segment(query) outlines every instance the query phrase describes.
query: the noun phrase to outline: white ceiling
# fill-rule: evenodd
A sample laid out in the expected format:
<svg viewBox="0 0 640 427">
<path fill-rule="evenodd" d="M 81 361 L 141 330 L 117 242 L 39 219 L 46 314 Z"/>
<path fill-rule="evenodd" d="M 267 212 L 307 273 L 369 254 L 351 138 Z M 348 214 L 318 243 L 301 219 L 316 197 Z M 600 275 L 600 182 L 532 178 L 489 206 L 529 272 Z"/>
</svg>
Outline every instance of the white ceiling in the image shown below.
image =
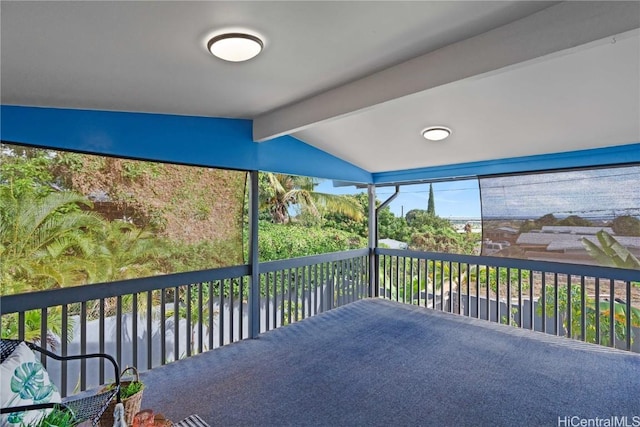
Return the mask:
<svg viewBox="0 0 640 427">
<path fill-rule="evenodd" d="M 253 119 L 256 141 L 288 134 L 372 172 L 391 171 L 640 142 L 640 2 L 537 2 L 507 1 L 271 2 L 27 2 L 1 1 L 1 102 L 8 105 L 28 105 Z M 228 29 L 250 30 L 265 39 L 265 52 L 247 63 L 227 63 L 210 56 L 204 44 L 214 33 Z M 440 143 L 428 143 L 420 138 L 421 128 L 438 123 L 453 128 L 452 138 Z"/>
</svg>

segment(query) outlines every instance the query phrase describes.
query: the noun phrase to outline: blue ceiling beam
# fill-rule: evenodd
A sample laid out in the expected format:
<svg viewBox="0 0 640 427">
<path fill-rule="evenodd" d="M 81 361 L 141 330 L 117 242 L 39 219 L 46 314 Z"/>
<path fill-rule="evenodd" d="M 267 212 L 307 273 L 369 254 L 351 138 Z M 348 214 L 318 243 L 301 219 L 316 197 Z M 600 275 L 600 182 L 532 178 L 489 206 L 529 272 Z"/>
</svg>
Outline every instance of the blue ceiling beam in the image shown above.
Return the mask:
<svg viewBox="0 0 640 427">
<path fill-rule="evenodd" d="M 0 109 L 1 126 L 0 135 L 3 141 L 39 146 L 49 148 L 138 159 L 211 167 L 245 170 L 259 170 L 365 183 L 373 181 L 371 173 L 306 144 L 292 137 L 286 136 L 260 144 L 252 141 L 252 122 L 248 120 L 182 116 L 159 114 L 13 106 L 2 105 Z"/>
<path fill-rule="evenodd" d="M 583 150 L 490 160 L 396 171 L 373 173 L 373 183 L 382 185 L 398 183 L 475 177 L 489 175 L 496 175 L 564 169 L 640 163 L 640 143 L 631 143 L 631 144 Z"/>
</svg>

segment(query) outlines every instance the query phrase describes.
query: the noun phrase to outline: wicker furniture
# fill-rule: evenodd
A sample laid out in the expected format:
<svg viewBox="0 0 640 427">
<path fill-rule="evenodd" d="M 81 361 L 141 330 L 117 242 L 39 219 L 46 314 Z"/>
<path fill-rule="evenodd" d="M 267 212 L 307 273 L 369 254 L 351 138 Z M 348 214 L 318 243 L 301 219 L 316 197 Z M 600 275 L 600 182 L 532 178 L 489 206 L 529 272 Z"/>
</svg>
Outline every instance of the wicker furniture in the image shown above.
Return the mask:
<svg viewBox="0 0 640 427">
<path fill-rule="evenodd" d="M 103 358 L 111 362 L 114 368 L 115 378 L 115 387 L 107 391 L 102 391 L 97 394 L 74 399 L 74 396 L 70 396 L 62 400 L 62 403 L 50 403 L 0 408 L 0 413 L 5 414 L 24 411 L 51 408 L 58 406 L 64 407 L 73 413 L 75 422 L 91 421 L 94 426 L 97 424 L 100 417 L 114 397 L 119 401 L 120 378 L 118 364 L 110 355 L 99 353 L 82 355 L 60 356 L 36 345 L 32 343 L 24 342 L 32 351 L 38 352 L 59 361 L 65 362 L 70 360 L 74 360 L 94 358 Z M 9 339 L 0 339 L 0 363 L 5 361 L 22 341 Z"/>
</svg>

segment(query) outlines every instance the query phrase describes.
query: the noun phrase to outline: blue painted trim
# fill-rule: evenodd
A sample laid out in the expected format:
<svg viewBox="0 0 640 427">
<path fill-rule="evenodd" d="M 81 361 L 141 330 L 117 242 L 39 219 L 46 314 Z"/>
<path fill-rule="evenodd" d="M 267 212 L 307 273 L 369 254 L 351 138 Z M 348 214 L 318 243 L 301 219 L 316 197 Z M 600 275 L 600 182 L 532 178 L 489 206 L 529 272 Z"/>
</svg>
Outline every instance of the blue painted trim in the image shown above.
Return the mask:
<svg viewBox="0 0 640 427">
<path fill-rule="evenodd" d="M 97 154 L 102 154 L 147 160 L 243 170 L 259 170 L 368 183 L 372 180 L 371 173 L 288 136 L 275 139 L 267 143 L 258 144 L 252 141 L 252 125 L 251 120 L 198 117 L 126 112 L 116 112 L 2 105 L 0 109 L 2 124 L 0 136 L 4 141 Z"/>
<path fill-rule="evenodd" d="M 267 171 L 277 171 L 283 161 L 287 164 L 288 170 L 291 174 L 342 180 L 341 176 L 346 176 L 347 171 L 351 177 L 350 182 L 367 183 L 372 183 L 372 174 L 364 170 L 290 136 L 284 136 L 258 144 L 258 154 L 260 169 Z"/>
<path fill-rule="evenodd" d="M 640 142 L 624 145 L 575 151 L 520 157 L 474 162 L 389 172 L 373 173 L 373 184 L 388 184 L 426 180 L 448 179 L 480 176 L 562 169 L 634 163 L 640 162 Z"/>
</svg>

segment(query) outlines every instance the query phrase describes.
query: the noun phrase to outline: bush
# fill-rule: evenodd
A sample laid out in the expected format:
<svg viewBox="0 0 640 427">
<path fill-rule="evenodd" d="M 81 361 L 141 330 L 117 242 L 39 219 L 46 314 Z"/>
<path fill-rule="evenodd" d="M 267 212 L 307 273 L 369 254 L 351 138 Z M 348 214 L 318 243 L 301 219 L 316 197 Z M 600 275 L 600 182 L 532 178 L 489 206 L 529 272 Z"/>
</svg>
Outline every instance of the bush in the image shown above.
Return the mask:
<svg viewBox="0 0 640 427">
<path fill-rule="evenodd" d="M 314 255 L 367 247 L 365 238 L 339 230 L 304 227 L 291 224 L 274 224 L 266 222 L 259 222 L 259 253 L 260 261 L 268 261 Z"/>
</svg>

